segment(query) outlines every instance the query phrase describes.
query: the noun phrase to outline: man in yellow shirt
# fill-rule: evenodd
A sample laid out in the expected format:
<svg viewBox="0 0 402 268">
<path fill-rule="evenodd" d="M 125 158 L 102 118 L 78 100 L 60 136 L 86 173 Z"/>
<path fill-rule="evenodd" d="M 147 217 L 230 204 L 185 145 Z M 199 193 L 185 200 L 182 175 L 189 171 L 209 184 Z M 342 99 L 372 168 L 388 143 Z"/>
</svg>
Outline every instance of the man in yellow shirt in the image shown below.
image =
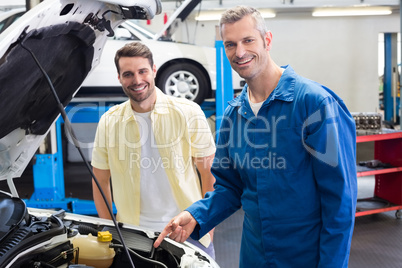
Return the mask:
<svg viewBox="0 0 402 268">
<path fill-rule="evenodd" d="M 114 106 L 101 117 L 97 130 L 92 157 L 93 171 L 109 203 L 112 204 L 112 186 L 113 190 L 113 198 L 117 211 L 116 217 L 118 221 L 144 227 L 156 231 L 161 231 L 173 216 L 204 196 L 206 192 L 213 191 L 214 178 L 210 170 L 215 152 L 215 144 L 204 114 L 199 105 L 189 100 L 167 96 L 155 86 L 156 67 L 153 62 L 152 54 L 148 47 L 139 42 L 133 42 L 116 51 L 115 60 L 119 80 L 125 93 L 129 99 L 124 103 Z M 111 218 L 97 186 L 93 180 L 93 196 L 98 213 L 101 218 Z M 198 241 L 188 240 L 213 256 L 212 232 Z M 197 169 L 202 179 L 198 177 Z"/>
</svg>

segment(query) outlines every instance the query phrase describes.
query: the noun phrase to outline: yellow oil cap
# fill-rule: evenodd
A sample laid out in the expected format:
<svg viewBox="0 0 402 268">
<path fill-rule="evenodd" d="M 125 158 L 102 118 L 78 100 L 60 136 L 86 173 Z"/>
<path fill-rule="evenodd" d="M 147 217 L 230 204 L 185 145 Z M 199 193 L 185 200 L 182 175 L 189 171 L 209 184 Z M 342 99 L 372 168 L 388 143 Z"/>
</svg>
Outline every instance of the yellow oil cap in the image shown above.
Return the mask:
<svg viewBox="0 0 402 268">
<path fill-rule="evenodd" d="M 108 231 L 99 231 L 98 234 L 97 238 L 99 242 L 108 242 L 112 241 L 112 234 Z"/>
</svg>

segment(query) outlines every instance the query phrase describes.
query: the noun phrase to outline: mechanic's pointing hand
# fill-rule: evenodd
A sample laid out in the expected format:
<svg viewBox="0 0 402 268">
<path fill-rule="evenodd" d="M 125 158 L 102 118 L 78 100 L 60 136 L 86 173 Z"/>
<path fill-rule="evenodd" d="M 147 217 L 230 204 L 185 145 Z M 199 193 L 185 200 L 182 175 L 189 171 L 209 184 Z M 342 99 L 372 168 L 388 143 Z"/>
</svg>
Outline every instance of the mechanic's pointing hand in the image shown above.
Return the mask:
<svg viewBox="0 0 402 268">
<path fill-rule="evenodd" d="M 171 239 L 175 240 L 177 242 L 182 242 L 186 241 L 193 231 L 196 225 L 197 225 L 197 221 L 193 217 L 188 211 L 184 211 L 172 219 L 168 225 L 166 226 L 157 239 L 154 244 L 154 247 L 157 248 L 161 243 L 166 236 L 167 236 Z"/>
</svg>

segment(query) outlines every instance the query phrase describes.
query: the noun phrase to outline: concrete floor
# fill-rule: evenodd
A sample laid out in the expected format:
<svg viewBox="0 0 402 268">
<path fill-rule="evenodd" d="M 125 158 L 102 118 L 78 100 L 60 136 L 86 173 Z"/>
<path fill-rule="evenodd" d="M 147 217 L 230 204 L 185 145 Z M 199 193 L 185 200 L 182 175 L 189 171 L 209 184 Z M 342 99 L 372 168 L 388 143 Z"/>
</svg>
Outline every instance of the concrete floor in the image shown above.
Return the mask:
<svg viewBox="0 0 402 268">
<path fill-rule="evenodd" d="M 395 217 L 395 211 L 380 213 L 356 218 L 354 233 L 352 243 L 349 267 L 354 268 L 375 268 L 379 267 L 394 268 L 398 268 L 402 267 L 402 220 Z M 243 211 L 240 210 L 216 227 L 214 242 L 216 253 L 216 259 L 219 265 L 223 268 L 229 268 L 238 267 L 238 258 L 240 247 L 243 217 Z M 75 198 L 86 200 L 92 200 L 92 194 L 91 177 L 88 172 L 83 163 L 65 163 L 64 171 L 65 181 L 65 196 Z M 33 189 L 33 181 L 32 168 L 28 167 L 21 178 L 15 181 L 20 197 L 24 198 L 28 198 L 32 195 Z M 358 178 L 358 198 L 373 197 L 375 179 L 373 176 Z M 357 157 L 358 161 L 364 161 L 373 159 L 373 143 L 367 143 L 365 144 L 358 144 L 358 153 Z M 0 190 L 8 190 L 6 182 L 0 180 Z"/>
<path fill-rule="evenodd" d="M 402 220 L 395 217 L 395 211 L 390 211 L 356 218 L 356 221 L 352 243 L 349 267 L 354 268 L 375 268 L 379 267 L 394 268 L 398 268 L 402 267 Z M 219 265 L 223 268 L 229 268 L 238 267 L 238 258 L 240 247 L 240 242 L 242 229 L 243 211 L 239 210 L 216 228 L 214 242 L 216 253 L 216 259 Z M 90 176 L 82 163 L 67 163 L 65 166 L 65 192 L 67 197 L 79 198 L 85 200 L 92 200 L 91 187 L 91 181 Z M 16 185 L 21 198 L 29 198 L 33 191 L 33 187 L 32 170 L 28 168 L 25 172 L 21 179 L 16 180 Z M 358 198 L 371 197 L 374 191 L 374 177 L 362 177 L 358 179 L 358 185 L 359 189 Z M 9 189 L 3 180 L 0 184 L 0 191 Z"/>
<path fill-rule="evenodd" d="M 380 267 L 389 268 L 398 268 L 402 267 L 402 220 L 395 217 L 395 211 L 364 216 L 356 218 L 349 262 L 349 268 L 376 268 Z M 240 249 L 241 229 L 243 218 L 243 211 L 238 211 L 216 228 L 214 241 L 215 240 L 216 259 L 219 265 L 223 268 L 229 268 L 238 267 L 238 259 L 233 256 L 237 256 Z M 358 198 L 371 197 L 374 191 L 374 177 L 363 177 L 358 179 Z"/>
</svg>

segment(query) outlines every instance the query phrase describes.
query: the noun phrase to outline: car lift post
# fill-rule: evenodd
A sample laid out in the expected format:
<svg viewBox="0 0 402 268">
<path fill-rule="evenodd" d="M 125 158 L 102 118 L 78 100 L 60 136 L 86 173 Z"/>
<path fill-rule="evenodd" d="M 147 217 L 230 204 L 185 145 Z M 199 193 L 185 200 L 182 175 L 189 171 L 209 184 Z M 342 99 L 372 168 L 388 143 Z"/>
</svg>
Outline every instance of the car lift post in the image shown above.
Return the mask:
<svg viewBox="0 0 402 268">
<path fill-rule="evenodd" d="M 399 86 L 399 92 L 400 96 L 399 101 L 399 114 L 400 128 L 402 131 L 402 90 L 401 86 L 402 82 L 402 70 L 399 74 L 399 79 L 400 83 L 398 84 Z M 402 36 L 402 10 L 400 7 L 400 35 Z M 400 54 L 399 63 L 402 64 L 402 52 Z M 402 46 L 402 42 L 400 42 L 400 51 L 402 51 Z M 402 0 L 399 1 L 400 6 L 401 8 L 402 6 Z"/>
<path fill-rule="evenodd" d="M 39 153 L 34 156 L 33 172 L 34 182 L 34 191 L 30 199 L 26 201 L 26 202 L 29 207 L 44 208 L 57 207 L 63 209 L 67 209 L 65 202 L 60 202 L 64 197 L 64 191 L 65 193 L 64 185 L 63 162 L 61 149 L 61 145 L 59 145 L 59 141 L 61 141 L 61 134 L 60 119 L 58 119 L 52 126 L 46 138 L 50 138 L 50 149 L 46 150 L 48 152 L 41 154 Z M 53 148 L 56 143 L 57 147 Z"/>
<path fill-rule="evenodd" d="M 63 160 L 61 126 L 62 119 L 60 116 L 52 127 L 48 135 L 55 135 L 56 139 L 50 143 L 56 144 L 56 152 L 54 152 L 54 148 L 51 153 L 45 154 L 35 154 L 33 169 L 34 191 L 29 200 L 25 200 L 28 207 L 54 209 L 62 209 L 68 212 L 87 215 L 98 215 L 93 200 L 83 200 L 76 198 L 65 198 Z M 113 206 L 114 213 L 117 209 Z"/>
<path fill-rule="evenodd" d="M 397 33 L 384 33 L 384 57 L 385 61 L 384 66 L 383 96 L 384 108 L 384 120 L 390 122 L 394 125 L 400 120 L 400 96 L 398 96 L 399 85 L 398 80 L 399 79 L 397 59 Z"/>
<path fill-rule="evenodd" d="M 222 118 L 225 110 L 228 105 L 228 101 L 233 100 L 234 94 L 232 79 L 232 71 L 231 66 L 228 59 L 225 54 L 224 45 L 219 32 L 219 26 L 216 26 L 216 42 L 215 40 L 216 56 L 217 82 L 216 95 L 216 131 L 218 134 L 218 130 L 221 124 Z"/>
</svg>

